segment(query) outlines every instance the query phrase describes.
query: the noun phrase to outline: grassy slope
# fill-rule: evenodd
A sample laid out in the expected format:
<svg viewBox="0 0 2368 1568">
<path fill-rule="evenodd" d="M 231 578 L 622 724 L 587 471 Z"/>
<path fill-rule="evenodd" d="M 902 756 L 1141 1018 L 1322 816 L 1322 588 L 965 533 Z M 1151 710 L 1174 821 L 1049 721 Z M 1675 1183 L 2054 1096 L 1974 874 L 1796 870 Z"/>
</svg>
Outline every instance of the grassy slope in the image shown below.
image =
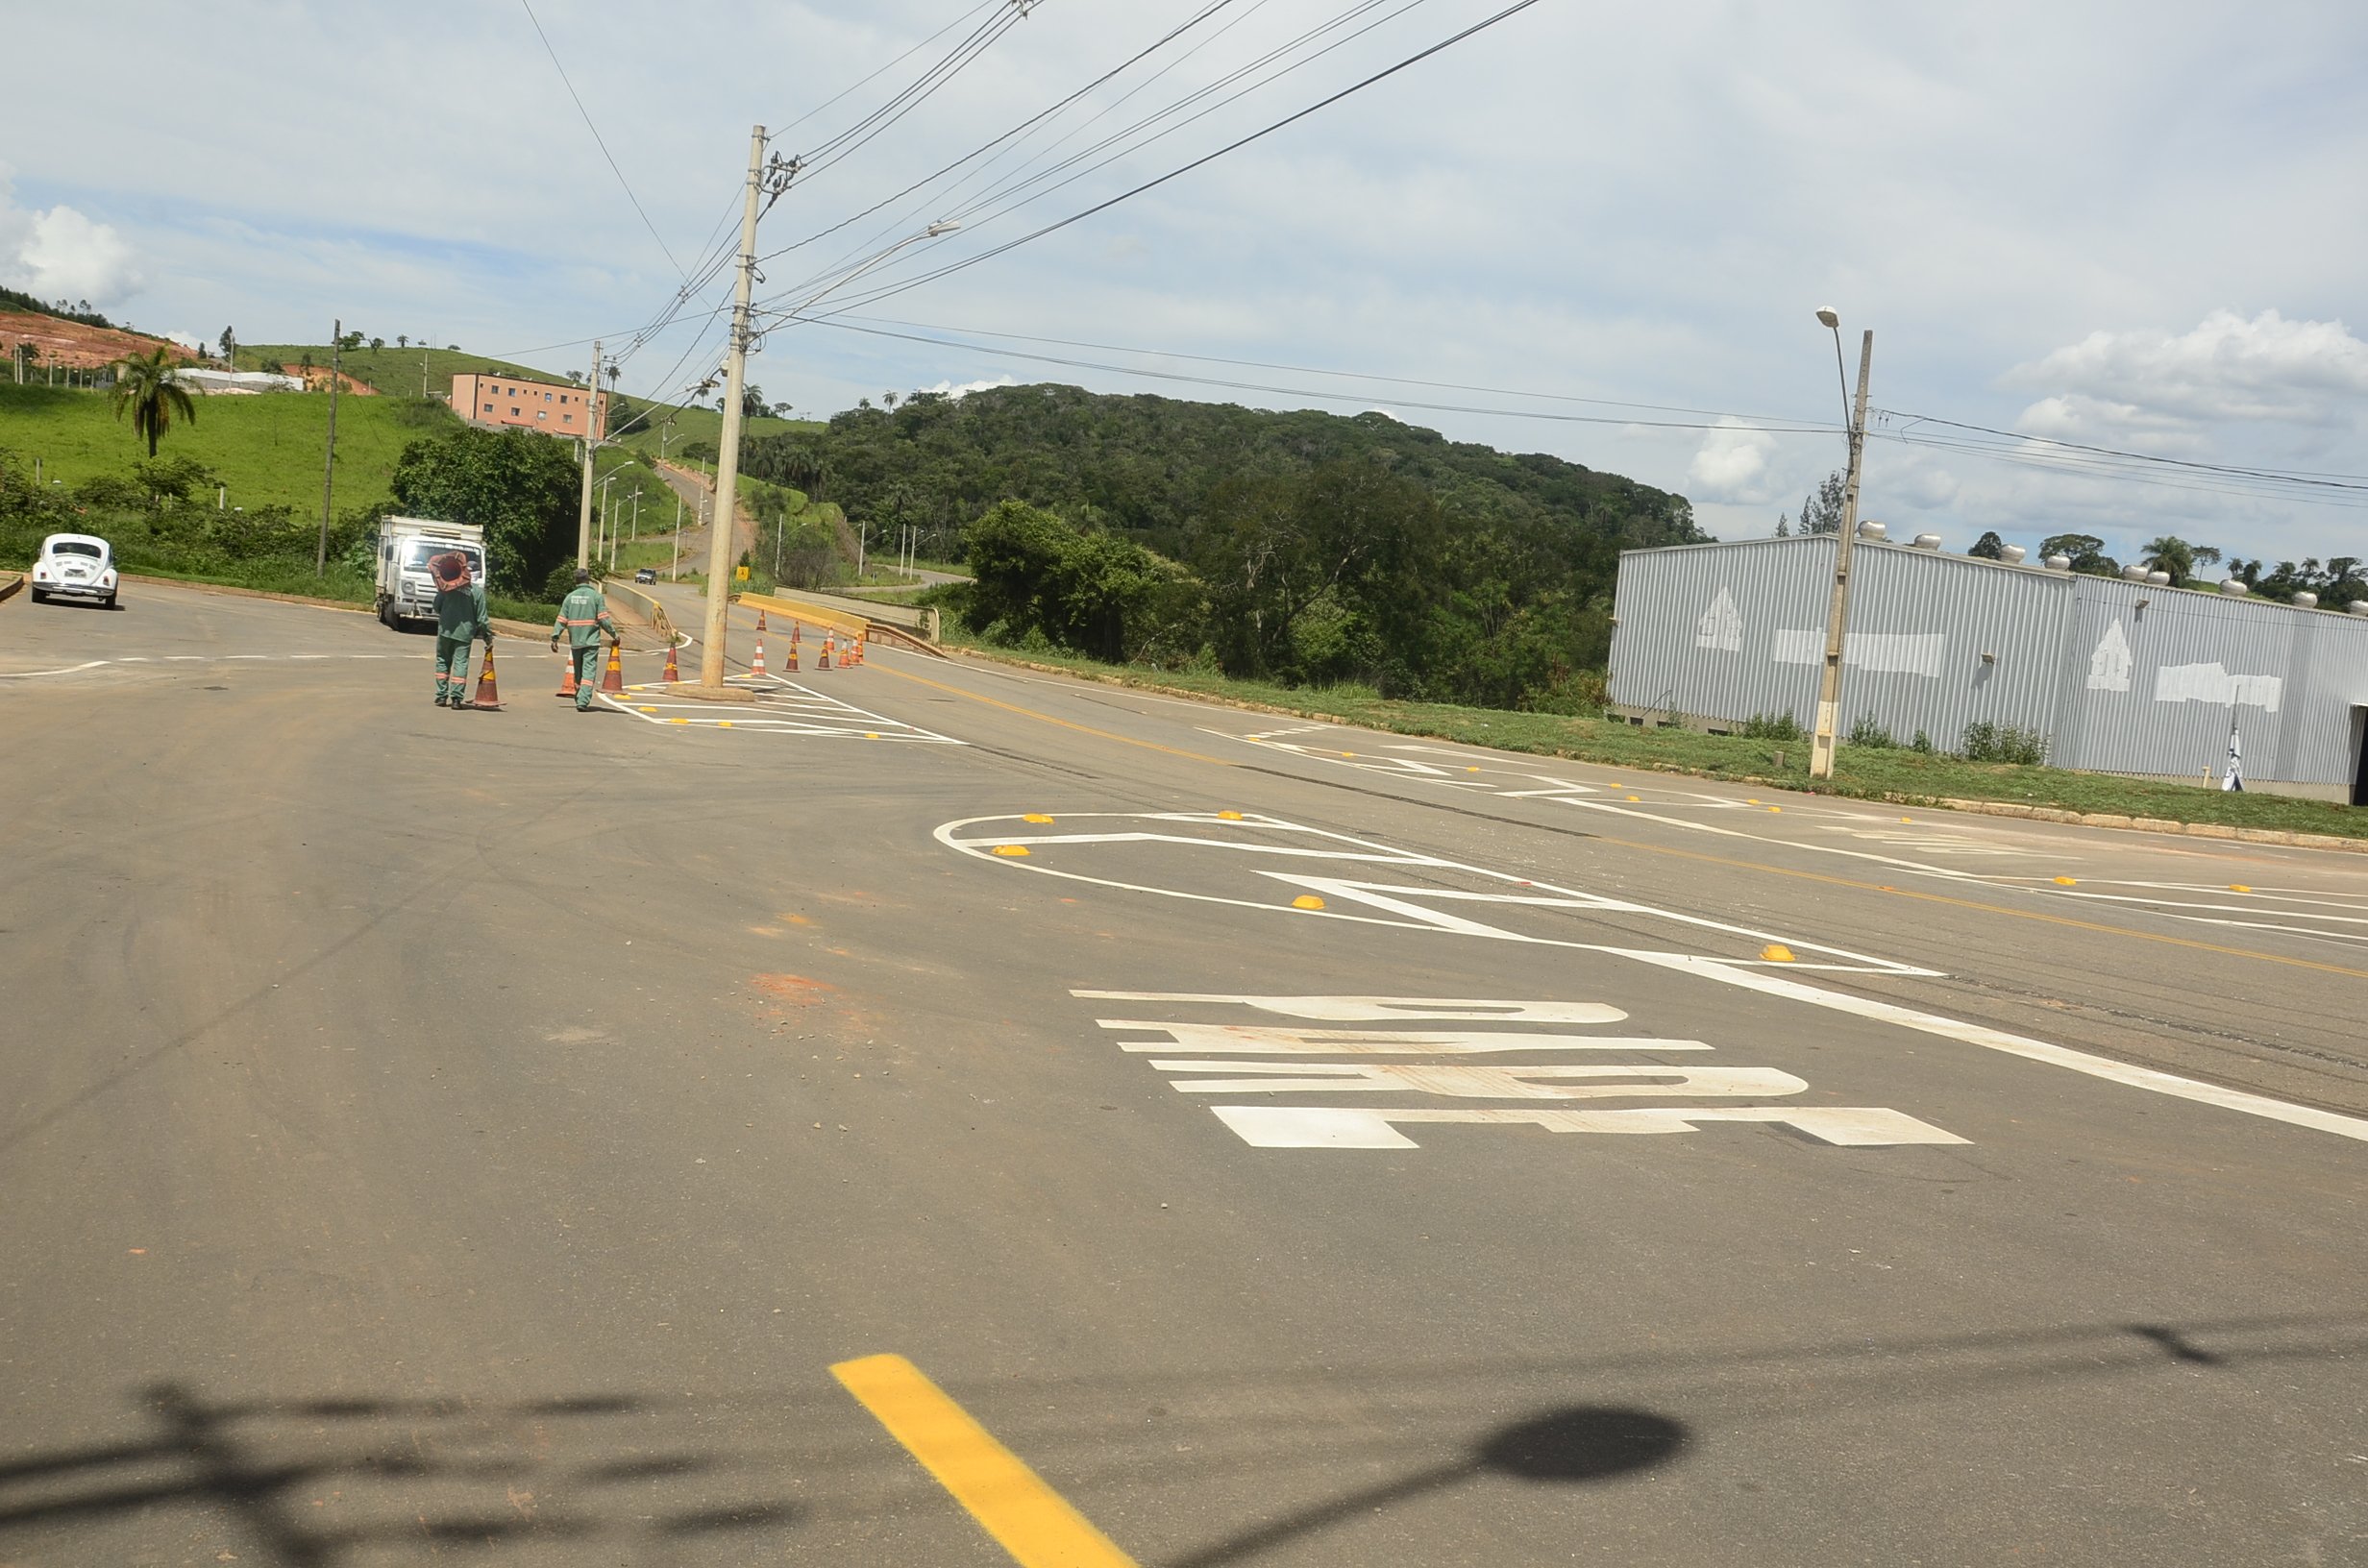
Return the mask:
<svg viewBox="0 0 2368 1568">
<path fill-rule="evenodd" d="M 666 444 L 669 456 L 678 453 L 684 443 L 696 439 L 714 445 L 720 441 L 722 413 L 713 407 L 677 407 L 673 414 L 673 437 Z M 744 421 L 744 435 L 751 438 L 784 433 L 824 429 L 822 423 L 798 420 L 782 420 L 766 416 Z M 661 436 L 647 424 L 638 424 L 619 438 L 626 445 L 656 454 Z M 652 424 L 664 419 L 666 415 L 654 413 Z"/>
<path fill-rule="evenodd" d="M 172 425 L 160 447 L 160 454 L 187 454 L 213 469 L 230 487 L 229 504 L 251 506 L 277 502 L 316 513 L 321 500 L 329 400 L 325 394 L 198 397 L 196 422 Z M 114 418 L 106 394 L 0 383 L 0 443 L 31 462 L 42 458 L 45 479 L 62 479 L 66 487 L 101 474 L 126 474 L 146 453 L 128 421 Z M 419 423 L 415 402 L 407 409 L 387 398 L 340 398 L 337 412 L 338 458 L 334 500 L 339 510 L 386 497 L 393 465 L 406 445 L 435 428 Z"/>
<path fill-rule="evenodd" d="M 1199 695 L 1392 732 L 1622 767 L 1765 783 L 1791 790 L 1923 803 L 1944 799 L 1991 800 L 2077 811 L 2368 839 L 2368 809 L 2257 793 L 2241 794 L 2048 768 L 1973 763 L 1906 750 L 1844 747 L 1838 752 L 1836 779 L 1813 785 L 1807 772 L 1809 743 L 1712 736 L 1680 729 L 1632 726 L 1623 722 L 1384 700 L 1362 688 L 1295 689 L 1188 672 L 1142 671 L 1052 653 L 991 649 L 956 630 L 950 616 L 946 642 L 991 656 L 1054 667 L 1126 685 Z"/>
<path fill-rule="evenodd" d="M 366 347 L 340 355 L 339 369 L 384 393 L 417 397 L 420 391 L 423 352 L 416 344 L 405 351 L 389 343 L 383 350 L 374 351 Z M 429 395 L 450 396 L 454 375 L 491 371 L 498 374 L 555 383 L 565 382 L 565 376 L 468 353 L 437 348 L 427 350 Z M 279 360 L 292 373 L 308 354 L 315 366 L 326 368 L 332 360 L 327 345 L 285 344 L 253 345 L 237 345 L 236 369 L 259 370 L 266 357 Z"/>
</svg>

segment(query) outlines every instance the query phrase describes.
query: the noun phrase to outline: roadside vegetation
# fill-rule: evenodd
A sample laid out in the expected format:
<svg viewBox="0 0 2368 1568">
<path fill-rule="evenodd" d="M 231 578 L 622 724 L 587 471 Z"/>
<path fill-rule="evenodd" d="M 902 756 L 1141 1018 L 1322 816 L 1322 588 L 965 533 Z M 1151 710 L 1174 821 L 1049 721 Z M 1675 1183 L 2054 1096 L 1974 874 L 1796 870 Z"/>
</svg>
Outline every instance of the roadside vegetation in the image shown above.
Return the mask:
<svg viewBox="0 0 2368 1568">
<path fill-rule="evenodd" d="M 1295 686 L 1231 677 L 1213 668 L 1116 666 L 1050 647 L 992 641 L 950 612 L 945 618 L 945 643 L 982 656 L 1060 670 L 1134 688 L 1210 698 L 1295 717 L 1331 720 L 1382 731 L 1617 767 L 1765 785 L 1793 791 L 1925 805 L 1955 799 L 1993 801 L 2060 810 L 2368 839 L 2368 813 L 2331 802 L 2079 772 L 2034 764 L 1984 760 L 1952 753 L 1937 747 L 1843 745 L 1837 753 L 1837 778 L 1813 781 L 1808 773 L 1809 738 L 1791 715 L 1764 716 L 1743 733 L 1722 736 L 1656 723 L 1640 725 L 1599 714 L 1523 712 L 1387 698 L 1369 685 L 1351 681 Z M 921 600 L 945 605 L 950 593 L 939 588 Z"/>
</svg>

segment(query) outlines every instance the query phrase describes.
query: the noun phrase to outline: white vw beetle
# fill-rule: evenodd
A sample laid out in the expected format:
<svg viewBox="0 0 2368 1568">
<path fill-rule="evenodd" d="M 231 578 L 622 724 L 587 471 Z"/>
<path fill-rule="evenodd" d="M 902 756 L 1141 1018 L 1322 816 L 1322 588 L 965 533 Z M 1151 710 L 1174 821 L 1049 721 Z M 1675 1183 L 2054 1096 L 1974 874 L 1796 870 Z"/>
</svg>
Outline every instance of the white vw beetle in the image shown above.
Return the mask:
<svg viewBox="0 0 2368 1568">
<path fill-rule="evenodd" d="M 37 602 L 54 598 L 85 600 L 111 609 L 116 605 L 118 576 L 111 558 L 111 548 L 106 540 L 88 535 L 59 533 L 44 538 L 32 573 L 29 590 Z"/>
</svg>

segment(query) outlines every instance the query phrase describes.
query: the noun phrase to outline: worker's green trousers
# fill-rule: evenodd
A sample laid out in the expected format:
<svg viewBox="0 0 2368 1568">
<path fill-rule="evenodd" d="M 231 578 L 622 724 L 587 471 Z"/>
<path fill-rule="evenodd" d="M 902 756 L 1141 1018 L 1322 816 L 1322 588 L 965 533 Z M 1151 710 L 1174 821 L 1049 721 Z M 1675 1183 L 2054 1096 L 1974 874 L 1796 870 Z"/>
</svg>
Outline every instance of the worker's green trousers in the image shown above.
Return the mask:
<svg viewBox="0 0 2368 1568">
<path fill-rule="evenodd" d="M 573 649 L 576 687 L 576 704 L 579 711 L 588 710 L 592 705 L 597 687 L 602 677 L 602 657 L 604 651 L 603 645 L 595 643 Z"/>
<path fill-rule="evenodd" d="M 471 655 L 471 638 L 449 638 L 438 634 L 435 650 L 436 691 L 438 700 L 455 705 L 464 705 L 472 700 L 469 685 L 469 667 Z"/>
</svg>

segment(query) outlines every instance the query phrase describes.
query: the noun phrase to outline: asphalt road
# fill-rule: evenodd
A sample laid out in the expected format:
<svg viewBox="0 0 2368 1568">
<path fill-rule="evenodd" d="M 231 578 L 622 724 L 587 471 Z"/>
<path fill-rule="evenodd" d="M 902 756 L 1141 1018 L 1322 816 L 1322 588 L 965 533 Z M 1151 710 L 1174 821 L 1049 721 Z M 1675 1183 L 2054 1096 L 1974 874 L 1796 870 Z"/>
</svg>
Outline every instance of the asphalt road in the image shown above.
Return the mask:
<svg viewBox="0 0 2368 1568">
<path fill-rule="evenodd" d="M 1295 1565 L 2325 1564 L 2368 1561 L 2368 859 L 1825 802 L 1414 741 L 881 649 L 860 670 L 813 671 L 732 709 L 677 702 L 629 653 L 628 699 L 582 716 L 552 698 L 558 660 L 504 641 L 500 714 L 434 709 L 426 643 L 332 610 L 144 587 L 117 613 L 0 604 L 0 1066 L 7 1259 L 0 1270 L 0 1562 L 349 1565 L 401 1562 Z M 1062 1521 L 996 1478 L 992 1444 L 857 1400 L 832 1366 L 902 1356 L 1124 1555 L 1050 1556 Z"/>
</svg>

